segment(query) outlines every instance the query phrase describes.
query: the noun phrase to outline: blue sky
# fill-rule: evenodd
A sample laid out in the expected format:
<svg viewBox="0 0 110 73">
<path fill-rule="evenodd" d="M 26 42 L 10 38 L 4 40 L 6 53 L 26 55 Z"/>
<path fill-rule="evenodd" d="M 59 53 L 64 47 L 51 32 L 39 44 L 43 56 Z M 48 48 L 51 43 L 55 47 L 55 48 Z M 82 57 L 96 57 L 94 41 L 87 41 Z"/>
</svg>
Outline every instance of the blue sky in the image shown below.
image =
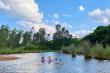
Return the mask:
<svg viewBox="0 0 110 73">
<path fill-rule="evenodd" d="M 11 0 L 0 0 L 0 25 L 4 24 L 8 24 L 9 27 L 14 28 L 28 29 L 30 29 L 26 27 L 30 27 L 34 26 L 37 32 L 39 28 L 45 27 L 48 33 L 52 34 L 53 33 L 55 29 L 54 28 L 55 24 L 60 23 L 61 25 L 66 27 L 73 35 L 74 36 L 82 37 L 88 34 L 89 33 L 93 32 L 93 31 L 97 26 L 104 25 L 104 26 L 109 24 L 110 22 L 110 0 L 15 0 L 17 1 Z"/>
</svg>

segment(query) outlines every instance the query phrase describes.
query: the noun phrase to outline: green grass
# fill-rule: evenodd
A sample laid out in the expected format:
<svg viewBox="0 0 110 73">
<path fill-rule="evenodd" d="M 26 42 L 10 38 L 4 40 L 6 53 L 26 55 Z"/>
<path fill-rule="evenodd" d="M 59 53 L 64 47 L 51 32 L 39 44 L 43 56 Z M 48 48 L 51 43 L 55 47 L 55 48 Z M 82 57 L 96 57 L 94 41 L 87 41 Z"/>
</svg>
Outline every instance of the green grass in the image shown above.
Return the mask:
<svg viewBox="0 0 110 73">
<path fill-rule="evenodd" d="M 14 54 L 27 53 L 35 53 L 48 52 L 60 52 L 57 50 L 44 50 L 32 49 L 25 49 L 21 48 L 17 48 L 15 49 L 0 49 L 0 53 L 1 55 L 4 54 Z"/>
<path fill-rule="evenodd" d="M 106 59 L 110 60 L 110 47 L 107 46 L 104 51 L 104 55 L 105 59 Z"/>
<path fill-rule="evenodd" d="M 51 50 L 47 49 L 43 50 L 42 48 L 40 51 L 40 48 L 32 45 L 30 45 L 32 46 L 28 45 L 24 47 L 12 49 L 0 49 L 0 54 L 15 54 L 20 53 L 18 54 L 23 53 L 34 53 L 49 52 L 61 52 L 69 54 L 74 57 L 78 54 L 80 54 L 84 55 L 85 59 L 88 59 L 95 58 L 99 60 L 104 60 L 105 59 L 110 60 L 110 46 L 105 47 L 107 48 L 102 48 L 104 47 L 100 44 L 96 44 L 95 46 L 90 47 L 90 46 L 87 42 L 78 47 L 74 47 L 76 46 L 72 44 L 72 45 L 66 47 L 62 47 L 62 49 L 60 50 Z"/>
<path fill-rule="evenodd" d="M 61 50 L 61 52 L 69 54 L 71 54 L 73 58 L 74 57 L 76 56 L 76 49 L 75 45 L 71 44 L 70 46 L 66 47 L 63 46 Z"/>
<path fill-rule="evenodd" d="M 87 42 L 84 42 L 83 44 L 78 47 L 76 47 L 73 45 L 68 46 L 66 47 L 62 47 L 61 52 L 69 54 L 73 56 L 76 56 L 78 54 L 79 55 L 80 54 L 84 55 L 85 59 L 89 59 L 94 58 L 100 60 L 106 60 L 104 59 L 109 60 L 110 60 L 110 46 L 105 47 L 107 48 L 102 48 L 104 47 L 100 44 L 96 44 L 95 46 L 89 46 L 91 45 Z"/>
</svg>

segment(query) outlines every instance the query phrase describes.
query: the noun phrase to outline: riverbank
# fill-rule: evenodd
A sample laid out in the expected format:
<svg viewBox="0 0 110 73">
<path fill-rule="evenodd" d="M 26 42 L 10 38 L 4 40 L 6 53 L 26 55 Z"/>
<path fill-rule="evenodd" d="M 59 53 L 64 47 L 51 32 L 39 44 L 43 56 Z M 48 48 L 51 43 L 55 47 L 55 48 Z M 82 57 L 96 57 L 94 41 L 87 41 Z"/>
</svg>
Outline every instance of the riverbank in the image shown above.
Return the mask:
<svg viewBox="0 0 110 73">
<path fill-rule="evenodd" d="M 0 55 L 0 61 L 5 61 L 14 60 L 18 59 L 18 57 L 6 55 Z"/>
<path fill-rule="evenodd" d="M 0 55 L 12 54 L 16 54 L 27 53 L 35 53 L 48 52 L 60 52 L 57 50 L 30 50 L 18 49 L 7 49 L 3 50 L 4 49 L 0 50 Z"/>
<path fill-rule="evenodd" d="M 89 45 L 86 41 L 86 43 L 84 43 L 80 46 L 76 47 L 76 46 L 72 44 L 72 45 L 65 47 L 64 46 L 61 50 L 61 52 L 69 54 L 73 56 L 74 57 L 77 55 L 82 54 L 80 55 L 84 55 L 85 59 L 90 59 L 94 58 L 100 60 L 110 60 L 110 46 L 108 46 L 105 48 L 104 49 L 103 45 L 99 44 L 93 45 L 95 46 L 90 46 L 90 43 Z"/>
</svg>

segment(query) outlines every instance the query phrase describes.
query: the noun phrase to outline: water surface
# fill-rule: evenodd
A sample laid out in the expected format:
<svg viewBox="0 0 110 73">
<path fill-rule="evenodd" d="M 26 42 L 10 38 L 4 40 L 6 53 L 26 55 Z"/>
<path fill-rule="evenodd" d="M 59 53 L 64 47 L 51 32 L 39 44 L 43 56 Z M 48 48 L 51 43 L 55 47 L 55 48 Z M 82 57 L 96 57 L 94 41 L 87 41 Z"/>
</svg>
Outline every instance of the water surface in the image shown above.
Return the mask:
<svg viewBox="0 0 110 73">
<path fill-rule="evenodd" d="M 19 54 L 15 54 L 17 55 L 12 54 L 15 56 L 20 57 L 22 57 L 16 60 L 8 61 L 0 61 L 0 73 L 110 73 L 110 61 L 104 60 L 105 61 L 101 61 L 93 59 L 89 60 L 85 60 L 83 56 L 77 56 L 74 58 L 73 59 L 70 55 L 54 52 L 48 52 L 44 53 L 35 53 Z M 45 57 L 47 61 L 48 56 L 50 56 L 54 59 L 56 57 L 62 60 L 62 63 L 60 64 L 53 64 L 55 63 L 48 64 L 48 62 L 47 62 L 44 64 L 41 63 L 40 59 L 42 56 L 46 56 Z"/>
</svg>

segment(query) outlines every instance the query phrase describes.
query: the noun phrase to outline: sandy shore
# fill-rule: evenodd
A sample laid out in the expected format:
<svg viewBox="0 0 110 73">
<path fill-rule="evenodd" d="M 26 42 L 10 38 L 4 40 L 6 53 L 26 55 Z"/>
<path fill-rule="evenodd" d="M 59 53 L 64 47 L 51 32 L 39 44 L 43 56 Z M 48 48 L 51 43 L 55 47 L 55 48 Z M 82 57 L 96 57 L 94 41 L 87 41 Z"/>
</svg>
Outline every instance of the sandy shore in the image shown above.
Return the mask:
<svg viewBox="0 0 110 73">
<path fill-rule="evenodd" d="M 5 55 L 0 55 L 0 61 L 5 61 L 14 60 L 18 59 L 18 57 Z"/>
</svg>

